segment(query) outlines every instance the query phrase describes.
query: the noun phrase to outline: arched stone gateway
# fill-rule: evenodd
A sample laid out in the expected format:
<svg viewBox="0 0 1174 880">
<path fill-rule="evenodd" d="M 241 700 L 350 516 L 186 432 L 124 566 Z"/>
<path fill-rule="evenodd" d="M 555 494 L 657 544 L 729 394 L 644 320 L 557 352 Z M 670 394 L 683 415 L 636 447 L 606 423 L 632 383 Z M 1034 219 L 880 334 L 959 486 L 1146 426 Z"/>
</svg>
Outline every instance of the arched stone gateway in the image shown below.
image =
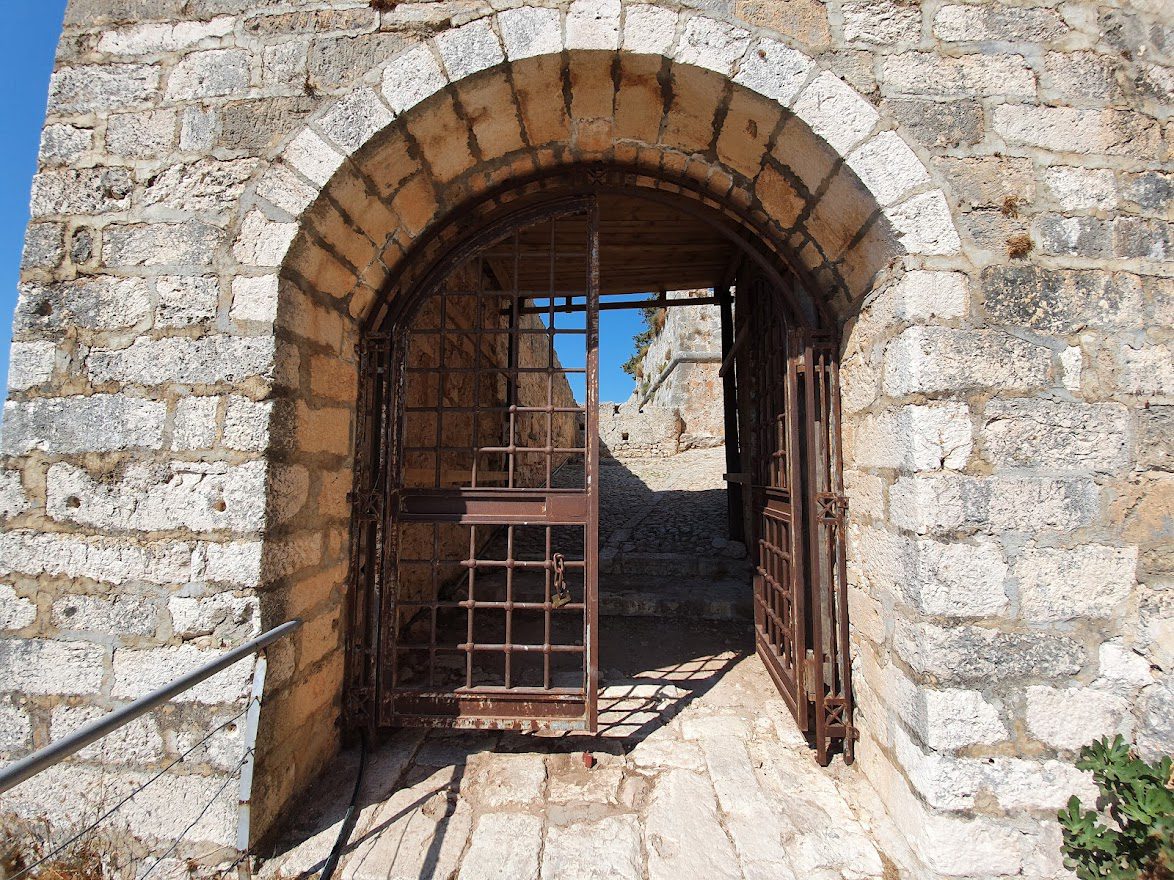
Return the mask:
<svg viewBox="0 0 1174 880">
<path fill-rule="evenodd" d="M 362 7 L 114 28 L 92 41 L 102 70 L 67 65 L 55 77 L 44 155 L 78 167 L 41 175 L 36 188 L 4 431 L 4 632 L 5 749 L 13 756 L 257 630 L 300 615 L 306 628 L 273 657 L 258 752 L 256 830 L 261 834 L 338 749 L 346 664 L 348 585 L 361 581 L 352 506 L 366 490 L 354 456 L 376 409 L 357 381 L 363 340 L 445 252 L 492 214 L 556 195 L 643 195 L 708 216 L 804 291 L 806 317 L 838 338 L 847 516 L 846 580 L 858 739 L 854 771 L 877 792 L 897 847 L 928 876 L 1054 876 L 1059 870 L 1054 808 L 1088 784 L 1062 759 L 1104 729 L 1135 731 L 1147 749 L 1170 748 L 1162 597 L 1138 579 L 1139 546 L 1150 579 L 1162 563 L 1160 421 L 1147 407 L 1170 393 L 1158 252 L 1073 264 L 1055 237 L 1083 238 L 1086 223 L 1059 216 L 1079 195 L 1059 182 L 1061 121 L 1095 142 L 1095 163 L 1141 179 L 1148 160 L 1118 136 L 1117 111 L 1050 107 L 1034 133 L 1019 92 L 988 98 L 992 147 L 1047 168 L 1053 211 L 1034 229 L 1040 260 L 1010 264 L 975 230 L 984 187 L 967 162 L 907 134 L 921 129 L 887 96 L 880 110 L 827 67 L 772 31 L 686 7 L 578 0 L 570 5 L 478 12 L 370 68 L 281 139 L 247 157 L 216 157 L 209 131 L 226 126 L 235 80 L 266 79 L 297 63 L 264 28 L 330 28 L 374 14 Z M 3 810 L 66 819 L 68 798 L 100 784 L 125 785 L 152 765 L 129 748 L 56 771 L 0 800 Z M 244 672 L 141 733 L 150 756 L 233 712 Z M 150 181 L 137 189 L 117 167 L 93 172 L 87 148 L 66 148 L 96 125 Z M 967 96 L 986 68 L 949 54 L 916 53 L 923 80 L 946 76 Z M 179 128 L 183 173 L 151 166 L 151 126 Z M 193 798 L 215 784 L 235 759 L 229 756 L 180 779 Z M 197 829 L 198 841 L 225 842 L 232 805 Z M 1129 131 L 1142 148 L 1158 150 L 1158 129 L 1138 112 Z M 158 805 L 138 816 L 137 835 L 159 836 Z M 988 15 L 982 40 L 1022 41 Z M 1001 218 L 1023 205 L 1008 183 Z"/>
</svg>

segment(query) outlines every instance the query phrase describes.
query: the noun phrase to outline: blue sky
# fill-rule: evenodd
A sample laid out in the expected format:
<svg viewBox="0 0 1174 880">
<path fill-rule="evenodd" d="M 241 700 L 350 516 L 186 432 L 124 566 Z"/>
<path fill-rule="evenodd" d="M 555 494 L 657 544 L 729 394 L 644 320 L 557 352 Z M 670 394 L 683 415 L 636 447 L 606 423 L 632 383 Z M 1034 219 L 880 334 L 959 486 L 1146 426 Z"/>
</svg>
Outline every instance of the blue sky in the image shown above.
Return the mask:
<svg viewBox="0 0 1174 880">
<path fill-rule="evenodd" d="M 9 121 L 5 137 L 0 139 L 0 262 L 0 387 L 6 390 L 12 315 L 16 300 L 20 258 L 28 215 L 30 187 L 35 168 L 50 73 L 65 7 L 65 0 L 33 0 L 29 3 L 5 3 L 5 23 L 0 35 L 0 117 Z M 619 367 L 633 353 L 632 336 L 642 329 L 639 310 L 605 312 L 601 315 L 600 390 L 601 400 L 624 401 L 634 388 L 632 381 Z"/>
<path fill-rule="evenodd" d="M 0 117 L 8 121 L 4 137 L 0 139 L 0 300 L 0 375 L 3 379 L 0 389 L 6 389 L 12 312 L 15 306 L 21 253 L 27 221 L 31 181 L 34 174 L 50 74 L 65 7 L 65 0 L 34 0 L 34 2 L 5 4 L 4 26 L 0 31 Z"/>
</svg>

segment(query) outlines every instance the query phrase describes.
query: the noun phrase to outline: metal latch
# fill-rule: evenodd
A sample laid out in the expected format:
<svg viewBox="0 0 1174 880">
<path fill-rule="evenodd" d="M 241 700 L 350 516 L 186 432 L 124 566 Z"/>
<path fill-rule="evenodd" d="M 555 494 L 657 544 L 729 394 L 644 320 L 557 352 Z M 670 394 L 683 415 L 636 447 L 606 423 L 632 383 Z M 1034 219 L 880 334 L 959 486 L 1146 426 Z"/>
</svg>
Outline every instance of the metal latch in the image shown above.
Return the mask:
<svg viewBox="0 0 1174 880">
<path fill-rule="evenodd" d="M 565 556 L 560 553 L 555 553 L 552 558 L 554 569 L 554 581 L 552 598 L 551 602 L 554 609 L 562 608 L 571 602 L 571 595 L 566 583 L 565 574 Z"/>
</svg>

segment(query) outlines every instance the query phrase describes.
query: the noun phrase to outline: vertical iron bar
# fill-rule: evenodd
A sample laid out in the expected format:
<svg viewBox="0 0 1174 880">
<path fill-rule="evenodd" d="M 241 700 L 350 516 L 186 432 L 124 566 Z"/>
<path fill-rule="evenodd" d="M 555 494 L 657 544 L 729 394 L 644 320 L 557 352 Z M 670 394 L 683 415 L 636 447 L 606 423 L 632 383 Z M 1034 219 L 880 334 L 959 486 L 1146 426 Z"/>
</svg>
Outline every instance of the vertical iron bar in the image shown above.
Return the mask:
<svg viewBox="0 0 1174 880">
<path fill-rule="evenodd" d="M 725 460 L 727 473 L 733 474 L 742 471 L 738 432 L 736 367 L 727 371 L 722 378 L 725 446 Z M 720 307 L 722 358 L 724 363 L 733 347 L 735 335 L 732 297 L 729 285 L 714 290 Z M 744 541 L 743 487 L 741 483 L 728 482 L 726 487 L 727 499 L 728 532 L 731 540 Z"/>
<path fill-rule="evenodd" d="M 586 675 L 587 727 L 590 732 L 595 733 L 598 727 L 598 621 L 599 463 L 598 407 L 599 403 L 599 329 L 598 325 L 600 273 L 599 202 L 593 198 L 588 221 L 587 324 L 587 379 L 586 424 L 587 436 L 586 473 L 588 508 L 584 553 L 584 598 L 587 620 L 585 647 Z"/>
</svg>

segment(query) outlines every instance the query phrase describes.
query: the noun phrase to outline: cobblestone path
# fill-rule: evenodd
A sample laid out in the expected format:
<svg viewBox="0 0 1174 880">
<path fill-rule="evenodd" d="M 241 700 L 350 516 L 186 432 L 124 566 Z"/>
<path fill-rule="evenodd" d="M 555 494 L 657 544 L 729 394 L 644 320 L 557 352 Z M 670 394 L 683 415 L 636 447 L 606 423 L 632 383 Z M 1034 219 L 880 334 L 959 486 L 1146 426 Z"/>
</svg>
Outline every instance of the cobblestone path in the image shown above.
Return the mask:
<svg viewBox="0 0 1174 880">
<path fill-rule="evenodd" d="M 600 733 L 585 734 L 398 731 L 382 742 L 369 764 L 362 809 L 337 876 L 350 880 L 831 880 L 886 877 L 883 861 L 838 780 L 855 775 L 841 765 L 820 769 L 755 654 L 747 619 L 704 620 L 644 613 L 649 616 L 604 617 L 601 626 Z M 710 448 L 663 459 L 618 460 L 603 467 L 602 543 L 619 569 L 641 558 L 696 567 L 697 559 L 723 559 L 746 578 L 742 549 L 725 544 L 724 451 Z M 266 878 L 307 877 L 320 869 L 335 839 L 354 780 L 357 755 L 348 751 L 297 808 L 298 821 L 261 873 Z M 663 579 L 703 585 L 711 582 L 668 575 Z M 605 601 L 609 583 L 623 578 L 601 574 Z M 748 579 L 731 580 L 737 589 L 749 591 Z M 653 576 L 644 589 L 658 588 Z"/>
</svg>

